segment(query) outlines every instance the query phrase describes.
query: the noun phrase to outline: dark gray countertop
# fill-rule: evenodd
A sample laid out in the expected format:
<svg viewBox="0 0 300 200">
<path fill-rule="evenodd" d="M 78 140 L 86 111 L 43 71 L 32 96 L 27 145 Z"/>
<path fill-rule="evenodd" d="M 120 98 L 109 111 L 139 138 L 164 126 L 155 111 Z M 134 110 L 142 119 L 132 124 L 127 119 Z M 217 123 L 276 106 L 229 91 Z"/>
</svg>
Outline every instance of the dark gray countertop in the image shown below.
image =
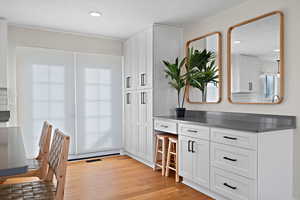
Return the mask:
<svg viewBox="0 0 300 200">
<path fill-rule="evenodd" d="M 263 114 L 238 113 L 225 112 L 195 111 L 187 110 L 184 118 L 178 118 L 175 116 L 157 116 L 154 118 L 159 118 L 171 120 L 175 120 L 181 122 L 200 125 L 205 126 L 238 130 L 252 132 L 264 132 L 281 130 L 292 129 L 296 129 L 296 117 L 294 116 L 273 115 Z"/>
</svg>

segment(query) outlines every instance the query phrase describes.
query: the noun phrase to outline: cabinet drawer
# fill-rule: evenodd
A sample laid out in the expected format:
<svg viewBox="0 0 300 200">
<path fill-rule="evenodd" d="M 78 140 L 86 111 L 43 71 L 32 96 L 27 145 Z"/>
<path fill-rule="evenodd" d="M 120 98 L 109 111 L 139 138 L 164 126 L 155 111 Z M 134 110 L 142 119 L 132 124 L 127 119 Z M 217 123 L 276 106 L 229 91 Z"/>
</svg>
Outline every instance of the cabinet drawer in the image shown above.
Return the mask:
<svg viewBox="0 0 300 200">
<path fill-rule="evenodd" d="M 257 134 L 253 133 L 246 132 L 240 131 L 236 131 L 228 129 L 224 129 L 212 128 L 211 131 L 211 139 L 212 141 L 224 144 L 226 144 L 239 147 L 247 148 L 256 150 L 257 144 Z"/>
<path fill-rule="evenodd" d="M 172 122 L 160 120 L 155 120 L 154 123 L 154 128 L 155 130 L 164 132 L 177 134 L 177 124 L 176 122 Z"/>
<path fill-rule="evenodd" d="M 211 143 L 211 152 L 210 150 L 211 158 L 211 166 L 212 166 L 227 170 L 236 174 L 244 176 L 250 178 L 256 179 L 257 169 L 257 152 L 253 150 L 248 150 L 244 149 L 221 144 Z"/>
<path fill-rule="evenodd" d="M 252 200 L 256 199 L 257 193 L 256 185 L 255 180 L 236 175 L 232 173 L 213 167 L 212 166 L 211 173 L 211 190 L 230 199 L 239 200 Z"/>
<path fill-rule="evenodd" d="M 209 131 L 210 131 L 208 127 L 206 127 L 194 125 L 179 124 L 179 134 L 191 137 L 193 137 L 201 139 L 209 140 Z"/>
</svg>

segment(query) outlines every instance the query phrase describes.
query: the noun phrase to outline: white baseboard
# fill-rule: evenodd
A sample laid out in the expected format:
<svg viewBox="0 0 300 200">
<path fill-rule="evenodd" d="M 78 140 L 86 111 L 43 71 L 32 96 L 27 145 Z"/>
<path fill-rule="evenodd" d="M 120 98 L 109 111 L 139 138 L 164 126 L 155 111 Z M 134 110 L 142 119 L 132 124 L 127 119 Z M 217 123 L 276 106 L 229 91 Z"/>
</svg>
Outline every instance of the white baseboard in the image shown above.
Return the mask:
<svg viewBox="0 0 300 200">
<path fill-rule="evenodd" d="M 154 167 L 154 163 L 147 161 L 143 159 L 128 152 L 124 150 L 122 153 L 124 154 L 122 155 L 126 155 L 134 159 L 135 160 L 136 160 L 152 168 Z"/>
<path fill-rule="evenodd" d="M 188 179 L 183 178 L 183 179 L 182 183 L 202 193 L 216 200 L 228 200 L 228 199 L 213 192 L 208 189 L 197 184 L 193 182 L 188 180 Z"/>
<path fill-rule="evenodd" d="M 91 153 L 82 154 L 74 155 L 69 155 L 68 157 L 69 161 L 71 159 L 82 159 L 90 157 L 97 157 L 106 156 L 112 154 L 120 154 L 120 150 L 109 150 L 111 151 L 106 151 Z"/>
</svg>

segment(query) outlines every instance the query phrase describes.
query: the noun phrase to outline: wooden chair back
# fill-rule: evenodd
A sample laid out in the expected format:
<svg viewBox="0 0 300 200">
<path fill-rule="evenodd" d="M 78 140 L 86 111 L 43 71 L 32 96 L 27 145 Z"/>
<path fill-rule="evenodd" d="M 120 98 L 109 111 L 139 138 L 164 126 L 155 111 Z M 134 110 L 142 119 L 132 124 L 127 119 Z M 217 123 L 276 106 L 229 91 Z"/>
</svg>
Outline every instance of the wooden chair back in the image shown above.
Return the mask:
<svg viewBox="0 0 300 200">
<path fill-rule="evenodd" d="M 62 200 L 64 196 L 64 190 L 66 175 L 67 161 L 69 149 L 70 138 L 61 132 L 60 130 L 56 129 L 54 133 L 49 155 L 48 164 L 49 166 L 47 175 L 45 181 L 53 181 L 54 175 L 57 181 L 56 186 L 56 190 L 55 199 L 58 200 Z"/>
<path fill-rule="evenodd" d="M 40 163 L 40 169 L 41 178 L 44 178 L 46 175 L 48 166 L 47 162 L 49 155 L 49 151 L 51 138 L 52 132 L 52 125 L 45 121 L 43 125 L 43 126 L 39 143 L 39 153 L 37 157 L 36 158 Z"/>
</svg>

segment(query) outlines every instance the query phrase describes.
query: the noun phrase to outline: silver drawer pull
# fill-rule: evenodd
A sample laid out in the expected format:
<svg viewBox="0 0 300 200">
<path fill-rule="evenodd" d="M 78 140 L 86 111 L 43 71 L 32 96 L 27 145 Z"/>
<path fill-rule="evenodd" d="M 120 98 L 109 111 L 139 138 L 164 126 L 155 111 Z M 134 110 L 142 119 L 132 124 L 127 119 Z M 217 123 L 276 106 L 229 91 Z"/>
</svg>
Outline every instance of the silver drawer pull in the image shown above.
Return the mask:
<svg viewBox="0 0 300 200">
<path fill-rule="evenodd" d="M 168 126 L 166 125 L 160 125 L 160 127 L 164 128 L 168 128 Z"/>
<path fill-rule="evenodd" d="M 199 131 L 194 130 L 190 130 L 190 129 L 186 131 L 193 133 L 197 133 Z"/>
<path fill-rule="evenodd" d="M 223 159 L 235 162 L 237 161 L 237 159 L 227 158 L 229 157 L 223 157 Z"/>
<path fill-rule="evenodd" d="M 223 183 L 223 185 L 231 189 L 236 190 L 238 188 L 233 186 L 232 186 L 227 183 Z"/>
<path fill-rule="evenodd" d="M 237 138 L 227 136 L 223 136 L 224 139 L 237 140 Z"/>
</svg>

